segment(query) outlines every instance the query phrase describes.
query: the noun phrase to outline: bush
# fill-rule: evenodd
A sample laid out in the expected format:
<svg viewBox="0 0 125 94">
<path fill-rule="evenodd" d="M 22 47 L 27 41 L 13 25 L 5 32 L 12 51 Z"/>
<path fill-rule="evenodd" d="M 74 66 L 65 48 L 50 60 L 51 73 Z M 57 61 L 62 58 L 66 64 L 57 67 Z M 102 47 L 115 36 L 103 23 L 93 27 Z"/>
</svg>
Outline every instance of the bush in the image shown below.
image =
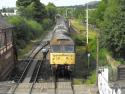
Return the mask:
<svg viewBox="0 0 125 94">
<path fill-rule="evenodd" d="M 30 40 L 36 38 L 42 34 L 43 30 L 42 25 L 37 22 L 33 20 L 29 20 L 19 16 L 12 16 L 14 17 L 10 17 L 8 18 L 9 22 L 15 26 L 14 33 L 14 39 L 18 50 L 23 48 L 27 45 L 26 44 L 30 42 Z"/>
<path fill-rule="evenodd" d="M 33 20 L 26 20 L 26 22 L 28 26 L 29 27 L 31 32 L 32 32 L 33 36 L 36 36 L 34 37 L 41 35 L 42 31 L 43 33 L 43 29 L 42 25 L 41 25 L 37 22 Z"/>
<path fill-rule="evenodd" d="M 96 82 L 96 72 L 94 70 L 86 81 L 85 83 L 88 84 L 95 84 Z"/>
<path fill-rule="evenodd" d="M 85 46 L 86 44 L 86 38 L 81 35 L 74 35 L 73 37 L 73 41 L 74 40 L 76 45 L 81 46 Z"/>
<path fill-rule="evenodd" d="M 53 22 L 51 19 L 50 19 L 47 18 L 43 20 L 42 25 L 43 23 L 43 27 L 46 31 L 47 30 L 52 26 Z"/>
</svg>

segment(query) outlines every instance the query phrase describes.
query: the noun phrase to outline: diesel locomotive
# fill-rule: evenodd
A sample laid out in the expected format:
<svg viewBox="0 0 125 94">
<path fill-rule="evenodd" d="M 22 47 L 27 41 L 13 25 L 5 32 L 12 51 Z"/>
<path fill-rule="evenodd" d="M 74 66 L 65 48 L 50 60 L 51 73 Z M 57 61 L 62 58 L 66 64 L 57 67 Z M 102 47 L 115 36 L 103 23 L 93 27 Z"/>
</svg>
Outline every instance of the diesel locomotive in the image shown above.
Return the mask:
<svg viewBox="0 0 125 94">
<path fill-rule="evenodd" d="M 75 44 L 74 42 L 69 35 L 70 31 L 69 33 L 69 30 L 67 22 L 62 16 L 58 15 L 56 17 L 56 25 L 53 31 L 52 40 L 51 38 L 50 45 L 50 62 L 52 69 L 53 70 L 55 75 L 57 76 L 55 77 L 66 77 L 71 78 L 71 73 L 72 73 L 75 62 Z"/>
</svg>

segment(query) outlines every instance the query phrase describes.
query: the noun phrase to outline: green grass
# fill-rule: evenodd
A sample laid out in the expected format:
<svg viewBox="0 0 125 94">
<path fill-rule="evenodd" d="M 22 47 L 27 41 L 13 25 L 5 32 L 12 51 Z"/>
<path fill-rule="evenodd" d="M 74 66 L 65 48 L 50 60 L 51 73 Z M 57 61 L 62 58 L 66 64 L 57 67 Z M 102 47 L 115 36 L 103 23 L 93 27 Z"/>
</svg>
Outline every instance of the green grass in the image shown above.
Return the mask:
<svg viewBox="0 0 125 94">
<path fill-rule="evenodd" d="M 79 53 L 87 51 L 86 50 L 85 46 L 76 46 L 76 52 Z"/>
<path fill-rule="evenodd" d="M 74 28 L 75 27 L 79 32 L 83 33 L 81 32 L 85 31 L 85 28 L 82 24 L 81 26 L 80 20 L 79 20 L 73 19 L 75 20 L 71 20 L 71 22 Z"/>
<path fill-rule="evenodd" d="M 96 84 L 96 79 L 97 81 L 96 76 L 96 72 L 94 70 L 85 82 L 85 84 Z"/>
<path fill-rule="evenodd" d="M 32 50 L 32 48 L 40 41 L 36 40 L 33 40 L 36 42 L 31 41 L 31 42 L 27 44 L 25 48 L 20 50 L 18 53 L 18 58 L 24 58 L 27 53 L 31 50 Z"/>
<path fill-rule="evenodd" d="M 81 23 L 80 20 L 74 19 L 72 21 L 71 19 L 72 26 L 73 24 L 73 27 L 77 29 L 79 33 L 83 35 L 83 37 L 86 37 L 86 26 Z M 95 39 L 97 34 L 96 31 L 89 28 L 89 32 L 88 33 L 89 39 Z"/>
<path fill-rule="evenodd" d="M 49 32 L 47 31 L 45 32 L 43 32 L 43 33 L 40 37 L 30 41 L 26 46 L 25 48 L 20 50 L 18 53 L 18 58 L 21 59 L 25 57 L 33 48 L 35 45 L 40 43 L 41 41 L 42 38 L 43 40 L 44 36 Z"/>
<path fill-rule="evenodd" d="M 73 84 L 76 85 L 80 85 L 84 83 L 84 79 L 73 79 Z"/>
<path fill-rule="evenodd" d="M 97 73 L 93 72 L 95 69 L 93 70 L 93 67 L 89 72 L 87 68 L 88 66 L 87 58 L 86 53 L 86 45 L 87 44 L 83 45 L 83 42 L 78 42 L 81 43 L 82 43 L 83 46 L 79 45 L 76 45 L 76 58 L 77 56 L 76 63 L 76 71 L 75 75 L 78 75 L 75 77 L 78 77 L 74 80 L 74 84 L 95 84 L 96 80 L 96 74 Z M 74 35 L 73 35 L 76 39 L 74 40 L 80 41 L 84 41 L 86 44 L 86 26 L 81 23 L 80 20 L 73 19 L 72 21 L 71 19 L 72 26 L 77 29 L 79 33 Z M 89 28 L 88 37 L 89 35 L 89 41 L 88 50 L 91 54 L 90 63 L 96 60 L 96 38 L 97 32 L 96 32 L 93 30 Z M 87 79 L 83 76 L 87 75 L 87 78 L 89 79 Z"/>
<path fill-rule="evenodd" d="M 84 41 L 82 40 L 86 41 L 86 25 L 84 25 L 79 21 L 81 20 L 73 19 L 72 21 L 71 19 L 72 26 L 77 29 L 79 33 L 74 35 L 73 35 L 76 39 L 74 40 L 77 40 L 79 44 L 80 42 L 82 45 L 83 46 L 79 45 L 76 45 L 76 64 L 77 70 L 75 74 L 80 77 L 82 78 L 75 79 L 74 82 L 76 84 L 95 84 L 96 82 L 96 71 L 95 73 L 96 68 L 92 68 L 89 73 L 90 75 L 86 77 L 89 79 L 86 79 L 83 77 L 84 73 L 83 71 L 89 70 L 88 69 L 85 68 L 89 65 L 87 65 L 87 57 L 85 56 L 86 48 L 88 47 L 81 42 L 78 41 Z M 122 62 L 124 62 L 124 60 L 116 60 L 112 57 L 112 53 L 107 49 L 105 48 L 101 48 L 100 46 L 99 51 L 99 66 L 109 66 L 113 69 L 116 69 L 118 65 Z M 88 35 L 89 37 L 88 51 L 89 51 L 91 55 L 90 60 L 90 64 L 93 64 L 91 63 L 96 62 L 97 48 L 97 33 L 94 29 L 90 28 L 89 29 Z"/>
</svg>

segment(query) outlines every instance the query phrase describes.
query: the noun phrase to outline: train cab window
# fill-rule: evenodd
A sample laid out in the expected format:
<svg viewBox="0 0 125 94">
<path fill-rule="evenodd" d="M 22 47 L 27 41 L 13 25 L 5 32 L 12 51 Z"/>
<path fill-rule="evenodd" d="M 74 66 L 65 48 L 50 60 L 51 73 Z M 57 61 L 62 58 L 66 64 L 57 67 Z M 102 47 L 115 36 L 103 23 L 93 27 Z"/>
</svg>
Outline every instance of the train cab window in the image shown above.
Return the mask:
<svg viewBox="0 0 125 94">
<path fill-rule="evenodd" d="M 74 46 L 72 45 L 66 45 L 68 46 L 64 46 L 64 52 L 74 52 Z"/>
<path fill-rule="evenodd" d="M 53 53 L 54 52 L 60 52 L 61 50 L 61 46 L 59 45 L 54 45 L 51 47 Z"/>
</svg>

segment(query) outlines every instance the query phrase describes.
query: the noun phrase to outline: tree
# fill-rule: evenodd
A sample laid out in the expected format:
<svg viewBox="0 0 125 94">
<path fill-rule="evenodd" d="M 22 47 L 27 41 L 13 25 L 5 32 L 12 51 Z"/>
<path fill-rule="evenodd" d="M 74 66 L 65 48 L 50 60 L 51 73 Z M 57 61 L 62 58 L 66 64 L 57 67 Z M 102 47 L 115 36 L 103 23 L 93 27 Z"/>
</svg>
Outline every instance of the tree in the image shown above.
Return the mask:
<svg viewBox="0 0 125 94">
<path fill-rule="evenodd" d="M 85 8 L 83 7 L 75 7 L 77 8 L 73 8 L 73 16 L 76 18 L 81 19 L 85 18 Z"/>
<path fill-rule="evenodd" d="M 90 15 L 89 20 L 90 23 L 96 25 L 98 28 L 104 20 L 104 16 L 106 8 L 107 8 L 108 0 L 102 0 L 97 7 L 96 10 L 90 11 Z"/>
<path fill-rule="evenodd" d="M 125 52 L 125 5 L 124 7 L 125 1 L 123 0 L 110 0 L 108 3 L 107 9 L 106 9 L 104 17 L 104 21 L 101 27 L 101 45 L 104 47 L 106 47 L 112 51 L 114 56 L 117 57 L 123 57 Z"/>
<path fill-rule="evenodd" d="M 47 15 L 45 7 L 39 0 L 37 0 L 33 2 L 26 8 L 27 14 L 29 10 L 30 13 L 28 14 L 32 16 L 31 17 L 37 21 L 38 22 L 42 22 L 42 21 Z"/>
<path fill-rule="evenodd" d="M 25 12 L 26 14 L 25 8 L 29 5 L 31 4 L 31 0 L 17 0 L 16 2 L 17 10 L 18 8 L 18 13 L 22 16 L 26 16 L 26 15 Z"/>
<path fill-rule="evenodd" d="M 18 9 L 18 10 L 21 16 L 25 16 L 24 17 L 33 19 L 37 21 L 38 22 L 42 22 L 42 21 L 46 16 L 47 15 L 46 12 L 45 6 L 39 1 L 41 0 L 19 0 L 16 2 Z"/>
<path fill-rule="evenodd" d="M 46 7 L 48 17 L 54 21 L 55 20 L 55 16 L 57 13 L 56 7 L 53 3 L 49 3 Z"/>
<path fill-rule="evenodd" d="M 29 4 L 31 4 L 32 1 L 30 0 L 17 0 L 16 3 L 17 7 L 22 7 L 26 8 Z"/>
</svg>

